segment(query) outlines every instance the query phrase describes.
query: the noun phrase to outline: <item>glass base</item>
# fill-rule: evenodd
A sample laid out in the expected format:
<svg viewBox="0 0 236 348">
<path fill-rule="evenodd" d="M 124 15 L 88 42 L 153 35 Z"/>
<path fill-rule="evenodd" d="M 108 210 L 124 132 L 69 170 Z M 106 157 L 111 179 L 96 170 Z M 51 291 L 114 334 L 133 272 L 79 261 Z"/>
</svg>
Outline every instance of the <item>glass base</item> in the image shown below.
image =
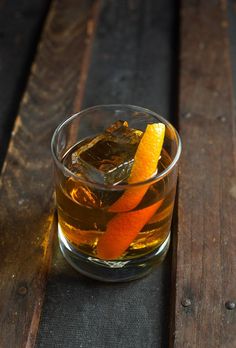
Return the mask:
<svg viewBox="0 0 236 348">
<path fill-rule="evenodd" d="M 76 248 L 66 240 L 61 231 L 58 225 L 58 235 L 60 248 L 65 258 L 72 267 L 85 276 L 98 280 L 108 282 L 118 282 L 135 280 L 149 274 L 155 266 L 163 261 L 169 248 L 170 242 L 170 234 L 160 246 L 150 253 L 137 259 L 114 261 L 107 261 L 98 259 L 78 252 Z"/>
</svg>

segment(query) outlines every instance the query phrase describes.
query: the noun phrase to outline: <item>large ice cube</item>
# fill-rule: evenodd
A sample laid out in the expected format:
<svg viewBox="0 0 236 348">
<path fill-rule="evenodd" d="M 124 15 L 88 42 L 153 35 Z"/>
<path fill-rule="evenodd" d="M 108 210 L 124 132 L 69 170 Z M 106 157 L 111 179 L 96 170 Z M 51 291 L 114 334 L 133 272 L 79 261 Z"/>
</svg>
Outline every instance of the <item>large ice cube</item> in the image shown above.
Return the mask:
<svg viewBox="0 0 236 348">
<path fill-rule="evenodd" d="M 129 128 L 127 121 L 118 121 L 111 125 L 104 133 L 97 136 L 92 139 L 86 141 L 71 154 L 71 162 L 69 166 L 69 169 L 75 172 L 94 182 L 105 184 L 113 184 L 113 185 L 125 180 L 129 176 L 133 161 L 133 160 L 137 147 L 142 135 L 142 131 Z"/>
</svg>

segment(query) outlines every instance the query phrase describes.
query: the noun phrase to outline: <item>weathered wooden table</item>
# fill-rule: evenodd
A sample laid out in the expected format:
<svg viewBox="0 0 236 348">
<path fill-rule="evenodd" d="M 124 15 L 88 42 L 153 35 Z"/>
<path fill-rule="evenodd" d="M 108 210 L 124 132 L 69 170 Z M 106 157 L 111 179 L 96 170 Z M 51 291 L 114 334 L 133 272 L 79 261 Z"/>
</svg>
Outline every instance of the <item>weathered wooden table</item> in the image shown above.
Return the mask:
<svg viewBox="0 0 236 348">
<path fill-rule="evenodd" d="M 0 348 L 31 347 L 73 347 L 116 348 L 151 347 L 236 348 L 236 132 L 231 71 L 226 1 L 194 1 L 182 0 L 181 6 L 172 0 L 143 1 L 87 0 L 35 0 L 12 3 L 0 0 L 0 90 L 0 131 L 2 168 L 0 194 Z M 169 118 L 179 128 L 183 143 L 183 150 L 180 167 L 179 186 L 173 226 L 172 248 L 165 262 L 148 277 L 135 282 L 112 285 L 105 284 L 88 279 L 78 274 L 64 261 L 58 248 L 50 147 L 50 140 L 54 129 L 61 120 L 84 107 L 104 103 L 129 103 L 148 107 Z"/>
</svg>

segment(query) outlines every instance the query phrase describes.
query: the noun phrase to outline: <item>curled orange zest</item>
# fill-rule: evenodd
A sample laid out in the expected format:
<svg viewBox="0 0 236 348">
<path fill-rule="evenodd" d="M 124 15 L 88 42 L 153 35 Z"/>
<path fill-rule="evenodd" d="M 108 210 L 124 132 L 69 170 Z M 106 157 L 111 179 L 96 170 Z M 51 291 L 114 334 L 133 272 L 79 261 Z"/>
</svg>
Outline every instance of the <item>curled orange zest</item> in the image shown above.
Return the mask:
<svg viewBox="0 0 236 348">
<path fill-rule="evenodd" d="M 138 234 L 154 214 L 161 205 L 163 201 L 162 199 L 154 204 L 145 208 L 131 212 L 121 213 L 116 214 L 112 219 L 108 222 L 106 230 L 99 240 L 97 246 L 97 256 L 102 259 L 109 260 L 116 259 L 120 257 L 123 253 L 130 245 L 134 240 Z"/>
<path fill-rule="evenodd" d="M 141 139 L 136 152 L 134 159 L 134 161 L 129 178 L 128 179 L 128 184 L 140 182 L 147 180 L 153 176 L 157 170 L 157 166 L 164 140 L 165 132 L 165 125 L 162 123 L 155 123 L 148 125 Z M 137 187 L 132 187 L 126 190 L 120 198 L 114 203 L 113 203 L 109 209 L 110 212 L 126 212 L 135 208 L 141 201 L 150 186 L 148 184 L 143 186 Z"/>
</svg>

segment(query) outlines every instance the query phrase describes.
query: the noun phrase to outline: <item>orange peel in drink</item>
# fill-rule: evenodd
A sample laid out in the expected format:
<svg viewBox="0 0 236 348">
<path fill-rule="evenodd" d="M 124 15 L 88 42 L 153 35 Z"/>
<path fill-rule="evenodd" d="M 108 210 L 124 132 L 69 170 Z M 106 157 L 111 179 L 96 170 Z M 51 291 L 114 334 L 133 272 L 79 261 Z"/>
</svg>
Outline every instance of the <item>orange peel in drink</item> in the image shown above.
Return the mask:
<svg viewBox="0 0 236 348">
<path fill-rule="evenodd" d="M 134 161 L 129 178 L 128 179 L 128 184 L 131 184 L 147 180 L 153 176 L 157 170 L 157 166 L 158 162 L 161 152 L 164 140 L 165 132 L 165 125 L 162 123 L 156 123 L 148 125 L 141 139 L 134 157 Z M 108 210 L 111 212 L 126 212 L 135 208 L 141 201 L 150 186 L 148 184 L 143 186 L 137 187 L 132 187 L 126 190 L 120 198 L 115 202 L 111 206 Z"/>
<path fill-rule="evenodd" d="M 106 231 L 103 234 L 98 241 L 97 248 L 97 256 L 102 259 L 109 260 L 116 259 L 120 257 L 135 239 L 138 234 L 159 208 L 164 200 L 160 200 L 153 204 L 145 208 L 133 211 L 129 211 L 136 207 L 141 201 L 150 185 L 146 185 L 141 187 L 134 187 L 127 189 L 124 193 L 109 209 L 110 212 L 117 212 L 117 214 L 108 222 Z M 147 180 L 156 172 L 158 162 L 164 141 L 165 131 L 165 125 L 161 123 L 157 123 L 148 125 L 139 144 L 134 158 L 134 162 L 128 182 L 129 184 Z"/>
<path fill-rule="evenodd" d="M 154 214 L 161 205 L 163 200 L 160 200 L 154 204 L 145 208 L 125 213 L 118 213 L 108 222 L 106 231 L 101 237 L 98 242 L 97 247 L 97 256 L 102 259 L 109 260 L 116 259 L 120 257 L 130 245 L 133 241 L 137 235 Z"/>
</svg>

